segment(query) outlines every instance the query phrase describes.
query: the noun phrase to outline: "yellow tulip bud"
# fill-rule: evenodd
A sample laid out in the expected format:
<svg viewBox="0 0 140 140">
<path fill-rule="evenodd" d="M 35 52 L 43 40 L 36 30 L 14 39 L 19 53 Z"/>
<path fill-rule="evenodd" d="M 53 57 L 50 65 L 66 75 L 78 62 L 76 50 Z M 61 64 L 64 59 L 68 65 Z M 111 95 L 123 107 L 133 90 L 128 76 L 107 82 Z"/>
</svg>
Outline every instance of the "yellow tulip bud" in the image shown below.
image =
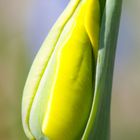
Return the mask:
<svg viewBox="0 0 140 140">
<path fill-rule="evenodd" d="M 99 41 L 100 19 L 100 11 L 99 0 L 71 0 L 66 10 L 62 14 L 52 29 L 49 34 L 36 57 L 34 62 L 31 68 L 24 90 L 22 105 L 22 117 L 24 129 L 29 139 L 46 140 L 44 139 L 55 140 L 79 140 L 81 139 L 88 121 L 90 113 L 93 100 L 94 88 L 96 63 L 98 46 Z"/>
</svg>

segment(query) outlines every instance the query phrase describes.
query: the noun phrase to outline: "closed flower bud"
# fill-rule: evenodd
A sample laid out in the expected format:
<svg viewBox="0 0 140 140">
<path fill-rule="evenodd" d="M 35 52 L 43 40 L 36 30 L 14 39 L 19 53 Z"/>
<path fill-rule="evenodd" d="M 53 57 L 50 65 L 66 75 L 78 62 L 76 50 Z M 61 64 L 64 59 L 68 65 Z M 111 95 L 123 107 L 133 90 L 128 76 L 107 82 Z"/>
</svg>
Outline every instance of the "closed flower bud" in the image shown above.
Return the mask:
<svg viewBox="0 0 140 140">
<path fill-rule="evenodd" d="M 33 63 L 26 82 L 22 102 L 22 116 L 23 126 L 26 134 L 29 139 L 34 140 L 78 140 L 82 139 L 90 117 L 93 104 L 94 93 L 95 89 L 95 75 L 98 52 L 101 13 L 99 0 L 71 0 L 67 7 L 55 24 L 47 37 L 44 42 L 35 59 Z"/>
</svg>

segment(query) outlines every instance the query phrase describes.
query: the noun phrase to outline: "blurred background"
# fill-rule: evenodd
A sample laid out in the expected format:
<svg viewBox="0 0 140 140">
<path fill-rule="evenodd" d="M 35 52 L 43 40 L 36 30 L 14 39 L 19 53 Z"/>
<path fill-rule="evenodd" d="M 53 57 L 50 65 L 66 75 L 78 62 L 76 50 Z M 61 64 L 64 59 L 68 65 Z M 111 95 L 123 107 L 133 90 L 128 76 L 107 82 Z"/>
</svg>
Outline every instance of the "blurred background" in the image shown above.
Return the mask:
<svg viewBox="0 0 140 140">
<path fill-rule="evenodd" d="M 26 140 L 22 127 L 21 122 L 21 102 L 22 92 L 27 75 L 32 62 L 38 50 L 53 24 L 56 20 L 67 4 L 69 0 L 4 0 L 0 0 L 0 140 Z M 140 15 L 139 17 L 140 1 L 138 0 L 124 0 L 123 7 L 120 29 L 119 35 L 117 52 L 115 64 L 114 77 L 112 97 L 111 116 L 111 140 L 140 140 L 140 26 Z"/>
</svg>

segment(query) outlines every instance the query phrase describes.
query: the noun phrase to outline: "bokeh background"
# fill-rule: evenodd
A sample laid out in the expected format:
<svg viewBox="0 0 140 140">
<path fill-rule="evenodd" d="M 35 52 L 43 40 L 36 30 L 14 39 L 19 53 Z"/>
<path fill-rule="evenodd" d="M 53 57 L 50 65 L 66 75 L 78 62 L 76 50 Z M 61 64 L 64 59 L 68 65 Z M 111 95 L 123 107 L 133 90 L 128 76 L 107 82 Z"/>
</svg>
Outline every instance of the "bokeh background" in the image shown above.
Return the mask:
<svg viewBox="0 0 140 140">
<path fill-rule="evenodd" d="M 67 4 L 69 0 L 4 0 L 0 0 L 0 140 L 27 140 L 24 134 L 21 123 L 21 100 L 23 87 L 31 64 L 38 50 L 53 24 L 56 20 Z M 111 118 L 111 140 L 140 140 L 140 15 L 139 17 L 140 1 L 138 0 L 124 0 L 118 43 L 117 53 L 116 57 L 114 75 L 113 88 L 112 95 Z"/>
</svg>

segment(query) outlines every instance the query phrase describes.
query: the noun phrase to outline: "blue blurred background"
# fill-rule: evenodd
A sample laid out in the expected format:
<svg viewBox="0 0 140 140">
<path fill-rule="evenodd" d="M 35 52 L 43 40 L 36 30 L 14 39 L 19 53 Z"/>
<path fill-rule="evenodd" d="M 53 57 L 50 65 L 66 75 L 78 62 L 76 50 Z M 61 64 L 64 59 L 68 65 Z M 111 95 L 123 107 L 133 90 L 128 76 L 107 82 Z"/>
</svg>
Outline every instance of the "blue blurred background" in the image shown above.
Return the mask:
<svg viewBox="0 0 140 140">
<path fill-rule="evenodd" d="M 60 14 L 66 6 L 69 0 L 4 0 L 0 0 L 0 140 L 26 140 L 22 127 L 21 122 L 21 100 L 23 87 L 31 64 L 37 52 L 46 36 L 47 36 L 48 32 Z M 140 140 L 140 26 L 140 15 L 139 17 L 140 1 L 138 0 L 124 0 L 123 7 L 120 29 L 119 35 L 117 52 L 115 64 L 113 87 L 112 95 L 111 118 L 111 140 Z"/>
</svg>

